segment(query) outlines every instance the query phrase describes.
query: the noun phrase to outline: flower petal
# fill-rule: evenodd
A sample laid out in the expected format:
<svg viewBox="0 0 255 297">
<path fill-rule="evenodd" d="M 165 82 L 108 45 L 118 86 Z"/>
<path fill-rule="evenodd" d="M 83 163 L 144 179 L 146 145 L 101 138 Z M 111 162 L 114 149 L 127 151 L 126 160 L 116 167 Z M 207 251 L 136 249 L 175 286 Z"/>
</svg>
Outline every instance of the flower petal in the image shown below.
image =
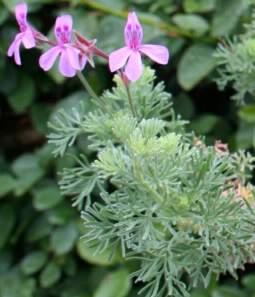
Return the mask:
<svg viewBox="0 0 255 297">
<path fill-rule="evenodd" d="M 124 47 L 122 48 L 117 50 L 113 52 L 109 55 L 109 63 L 110 71 L 113 72 L 123 67 L 126 63 L 128 59 L 132 53 L 132 49 L 131 51 L 128 47 Z"/>
<path fill-rule="evenodd" d="M 141 25 L 137 17 L 135 12 L 130 12 L 128 15 L 128 19 L 126 24 L 124 32 L 125 42 L 126 46 L 130 47 L 131 48 L 136 48 L 141 45 L 143 36 L 143 30 Z"/>
<path fill-rule="evenodd" d="M 16 40 L 13 40 L 8 49 L 7 53 L 8 57 L 12 57 L 14 53 L 16 44 Z"/>
<path fill-rule="evenodd" d="M 142 74 L 143 70 L 143 67 L 141 59 L 141 55 L 138 51 L 134 51 L 130 56 L 126 66 L 125 69 L 125 73 L 129 80 L 131 81 L 135 81 L 139 79 Z"/>
<path fill-rule="evenodd" d="M 15 64 L 16 63 L 17 65 L 21 65 L 20 52 L 20 47 L 22 40 L 22 36 L 21 38 L 22 33 L 18 33 L 20 34 L 17 34 L 14 40 L 11 44 L 8 50 L 7 54 L 10 58 L 11 57 L 14 55 Z"/>
<path fill-rule="evenodd" d="M 71 77 L 75 76 L 76 72 L 76 71 L 72 66 L 70 63 L 68 56 L 66 51 L 65 50 L 61 52 L 60 60 L 59 65 L 59 70 L 62 75 L 66 77 Z"/>
<path fill-rule="evenodd" d="M 146 44 L 140 46 L 139 51 L 146 55 L 150 58 L 157 63 L 165 65 L 168 63 L 169 57 L 169 52 L 167 48 L 163 46 L 157 45 Z"/>
<path fill-rule="evenodd" d="M 79 57 L 80 66 L 80 70 L 83 70 L 85 68 L 87 61 L 87 57 L 85 55 L 81 54 Z"/>
<path fill-rule="evenodd" d="M 27 22 L 27 9 L 28 11 L 27 4 L 25 3 L 20 3 L 15 6 L 15 16 L 18 23 L 21 24 L 19 23 L 26 24 Z"/>
<path fill-rule="evenodd" d="M 61 48 L 58 46 L 57 46 L 50 49 L 40 56 L 39 63 L 40 67 L 45 71 L 47 71 L 52 67 L 54 63 L 61 51 Z"/>
<path fill-rule="evenodd" d="M 79 60 L 79 56 L 80 52 L 79 50 L 71 46 L 67 46 L 69 47 L 65 47 L 66 55 L 67 53 L 68 59 L 69 61 L 71 66 L 75 69 L 77 70 L 81 70 L 81 65 Z"/>
<path fill-rule="evenodd" d="M 20 48 L 21 40 L 17 40 L 16 43 L 14 50 L 14 58 L 15 62 L 17 65 L 21 65 L 20 50 Z"/>
<path fill-rule="evenodd" d="M 59 17 L 58 16 L 55 23 L 55 27 L 54 32 L 55 30 L 55 35 L 59 43 L 67 43 L 71 41 L 71 35 L 73 22 L 72 20 L 72 16 L 70 15 L 63 15 Z"/>
<path fill-rule="evenodd" d="M 21 40 L 19 41 L 21 41 L 22 37 L 22 33 L 18 33 L 17 35 L 16 33 L 15 39 L 13 41 L 10 45 L 8 49 L 7 55 L 10 57 L 13 56 L 15 50 L 16 44 L 17 46 L 17 41 Z"/>
<path fill-rule="evenodd" d="M 25 48 L 28 49 L 35 47 L 36 45 L 35 39 L 31 30 L 29 29 L 27 30 L 23 33 L 22 42 Z"/>
</svg>

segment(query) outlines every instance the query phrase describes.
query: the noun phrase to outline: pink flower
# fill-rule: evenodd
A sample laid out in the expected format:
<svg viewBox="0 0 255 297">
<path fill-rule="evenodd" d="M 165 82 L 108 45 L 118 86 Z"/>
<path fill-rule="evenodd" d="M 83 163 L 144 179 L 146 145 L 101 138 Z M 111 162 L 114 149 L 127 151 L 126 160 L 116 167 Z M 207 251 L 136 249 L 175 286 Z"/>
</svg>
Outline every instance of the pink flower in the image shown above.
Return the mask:
<svg viewBox="0 0 255 297">
<path fill-rule="evenodd" d="M 20 33 L 17 34 L 14 40 L 9 47 L 7 55 L 10 57 L 14 56 L 14 61 L 15 59 L 16 64 L 21 65 L 20 52 L 20 47 L 21 43 L 23 44 L 25 48 L 29 49 L 34 47 L 36 46 L 36 42 L 34 36 L 32 27 L 28 24 L 27 19 L 27 6 L 25 3 L 21 3 L 17 5 L 16 4 L 15 11 L 16 19 L 18 23 L 20 29 Z"/>
<path fill-rule="evenodd" d="M 87 60 L 85 56 L 81 54 L 80 50 L 73 46 L 71 42 L 72 28 L 72 17 L 69 15 L 64 15 L 56 18 L 55 29 L 55 34 L 57 42 L 57 45 L 53 47 L 47 51 L 40 57 L 39 62 L 40 67 L 47 72 L 50 68 L 51 69 L 57 58 L 60 56 L 59 63 L 59 70 L 62 75 L 66 77 L 72 77 L 76 75 L 77 70 L 82 70 L 85 65 Z"/>
<path fill-rule="evenodd" d="M 139 79 L 143 71 L 143 67 L 141 57 L 142 53 L 147 56 L 154 61 L 160 64 L 164 65 L 168 63 L 169 57 L 169 53 L 167 48 L 163 46 L 157 45 L 146 44 L 142 44 L 143 31 L 135 12 L 128 13 L 128 19 L 126 24 L 124 33 L 126 46 L 122 48 L 111 53 L 109 57 L 109 65 L 111 72 L 121 69 L 123 67 L 125 67 L 125 73 L 130 81 L 135 81 Z"/>
</svg>

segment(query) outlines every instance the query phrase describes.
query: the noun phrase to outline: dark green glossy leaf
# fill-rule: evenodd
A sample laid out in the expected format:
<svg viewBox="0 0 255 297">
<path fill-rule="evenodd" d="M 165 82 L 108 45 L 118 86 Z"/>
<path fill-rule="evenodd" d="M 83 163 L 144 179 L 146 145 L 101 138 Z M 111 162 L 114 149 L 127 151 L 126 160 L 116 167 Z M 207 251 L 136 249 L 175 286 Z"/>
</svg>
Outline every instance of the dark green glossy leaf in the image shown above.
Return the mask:
<svg viewBox="0 0 255 297">
<path fill-rule="evenodd" d="M 51 226 L 47 219 L 46 215 L 40 215 L 42 216 L 37 216 L 30 226 L 28 227 L 26 237 L 29 242 L 33 242 L 41 239 L 47 236 L 51 233 Z"/>
<path fill-rule="evenodd" d="M 94 297 L 124 297 L 128 294 L 131 287 L 130 279 L 128 270 L 123 268 L 111 273 L 107 274 L 100 284 L 96 291 L 94 295 Z"/>
<path fill-rule="evenodd" d="M 0 197 L 2 197 L 11 191 L 15 188 L 15 180 L 11 175 L 7 174 L 1 174 L 0 177 Z"/>
<path fill-rule="evenodd" d="M 36 284 L 35 280 L 34 279 L 25 277 L 20 275 L 18 271 L 15 270 L 1 276 L 0 277 L 0 296 L 3 297 L 33 297 L 35 292 Z"/>
<path fill-rule="evenodd" d="M 253 274 L 248 274 L 250 275 L 246 275 L 242 280 L 242 282 L 245 287 L 250 289 L 255 292 L 255 275 Z"/>
<path fill-rule="evenodd" d="M 80 257 L 87 262 L 93 264 L 105 266 L 108 266 L 121 262 L 121 258 L 119 254 L 116 253 L 114 255 L 112 249 L 106 249 L 104 252 L 96 254 L 96 248 L 92 247 L 88 247 L 84 241 L 83 240 L 79 240 L 77 244 L 77 251 Z"/>
<path fill-rule="evenodd" d="M 71 219 L 77 215 L 77 213 L 74 208 L 70 207 L 70 203 L 65 201 L 63 201 L 63 202 L 54 208 L 49 210 L 47 213 L 47 216 L 50 223 L 54 225 L 63 225 L 68 223 Z"/>
<path fill-rule="evenodd" d="M 35 88 L 34 81 L 30 77 L 23 75 L 22 75 L 17 87 L 8 97 L 8 101 L 12 108 L 18 113 L 24 112 L 30 105 L 33 101 L 35 97 Z"/>
<path fill-rule="evenodd" d="M 56 206 L 63 198 L 63 196 L 61 195 L 57 185 L 53 184 L 49 184 L 51 185 L 46 185 L 39 188 L 33 191 L 33 197 L 34 195 L 33 203 L 35 208 L 40 211 L 52 208 Z"/>
<path fill-rule="evenodd" d="M 219 121 L 220 119 L 219 117 L 212 114 L 204 114 L 196 119 L 190 124 L 190 128 L 195 131 L 199 134 L 205 134 L 210 132 Z"/>
<path fill-rule="evenodd" d="M 213 56 L 214 50 L 212 47 L 202 44 L 195 44 L 187 49 L 183 55 L 180 62 L 178 66 L 178 80 L 180 85 L 186 90 L 190 90 L 193 88 L 211 72 L 216 66 L 216 62 Z"/>
<path fill-rule="evenodd" d="M 21 265 L 21 271 L 26 275 L 30 275 L 35 273 L 39 271 L 44 265 L 47 259 L 47 254 L 43 251 L 35 251 L 25 256 L 22 261 L 20 265 Z"/>
<path fill-rule="evenodd" d="M 48 105 L 47 105 L 44 103 L 37 103 L 32 106 L 31 111 L 30 113 L 33 124 L 37 131 L 43 134 L 47 134 L 48 132 L 47 122 L 49 118 L 51 110 Z"/>
<path fill-rule="evenodd" d="M 11 234 L 11 232 L 14 226 L 16 218 L 15 217 L 15 212 L 14 207 L 10 204 L 2 204 L 0 208 L 0 235 L 1 233 L 0 240 L 0 250 L 2 249 L 8 240 Z"/>
<path fill-rule="evenodd" d="M 216 5 L 216 1 L 218 0 L 184 0 L 184 7 L 185 11 L 189 13 L 198 12 L 207 12 L 214 9 Z"/>
<path fill-rule="evenodd" d="M 192 33 L 195 36 L 201 36 L 205 34 L 208 30 L 209 29 L 209 25 L 207 21 L 202 17 L 198 15 L 194 14 L 177 14 L 173 16 L 172 21 L 179 27 L 183 29 L 188 32 Z"/>
<path fill-rule="evenodd" d="M 51 236 L 51 245 L 54 252 L 58 255 L 62 255 L 67 253 L 71 251 L 75 244 L 76 240 L 78 237 L 78 230 L 75 224 L 73 223 L 69 223 L 68 225 L 59 227 L 55 230 L 54 231 Z"/>
<path fill-rule="evenodd" d="M 234 29 L 238 22 L 239 18 L 243 11 L 247 8 L 249 4 L 248 1 L 244 0 L 240 0 L 236 1 L 232 0 L 217 0 L 217 3 L 216 8 L 217 6 L 216 12 L 213 19 L 212 28 L 212 34 L 215 36 L 226 36 L 231 33 L 232 30 Z"/>
<path fill-rule="evenodd" d="M 255 104 L 248 104 L 250 105 L 246 105 L 242 107 L 239 111 L 239 115 L 241 119 L 248 123 L 255 123 Z"/>
<path fill-rule="evenodd" d="M 46 288 L 48 288 L 55 284 L 60 278 L 61 276 L 61 271 L 58 265 L 54 262 L 50 262 L 43 270 L 40 275 L 40 283 L 41 287 Z"/>
</svg>

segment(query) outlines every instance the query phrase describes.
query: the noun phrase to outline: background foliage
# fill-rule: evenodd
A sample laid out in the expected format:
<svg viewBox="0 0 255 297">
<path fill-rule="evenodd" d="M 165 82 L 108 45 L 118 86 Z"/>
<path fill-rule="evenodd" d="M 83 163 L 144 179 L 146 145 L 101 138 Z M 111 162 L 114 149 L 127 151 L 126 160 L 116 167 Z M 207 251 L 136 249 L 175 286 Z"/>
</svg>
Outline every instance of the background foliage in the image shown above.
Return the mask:
<svg viewBox="0 0 255 297">
<path fill-rule="evenodd" d="M 13 61 L 6 58 L 6 50 L 17 29 L 11 10 L 18 1 L 1 0 L 0 5 L 0 118 L 1 126 L 0 169 L 0 297 L 54 296 L 59 297 L 113 297 L 136 296 L 136 287 L 132 288 L 127 276 L 129 267 L 117 256 L 109 261 L 108 252 L 104 255 L 95 257 L 92 250 L 87 248 L 79 238 L 82 230 L 79 212 L 71 206 L 71 200 L 60 195 L 57 185 L 59 170 L 71 166 L 76 161 L 67 156 L 61 159 L 55 159 L 51 153 L 52 148 L 46 142 L 45 136 L 48 132 L 47 122 L 60 107 L 67 109 L 83 100 L 87 111 L 92 108 L 77 79 L 65 80 L 54 69 L 48 75 L 38 69 L 38 54 L 36 50 L 22 52 L 23 64 L 22 69 L 14 65 Z M 70 12 L 75 19 L 75 27 L 90 38 L 97 38 L 99 46 L 108 51 L 119 47 L 123 41 L 122 33 L 127 9 L 135 9 L 145 25 L 145 40 L 167 44 L 171 52 L 172 59 L 168 67 L 156 67 L 159 80 L 163 79 L 169 92 L 173 94 L 175 110 L 186 120 L 190 120 L 189 128 L 200 134 L 207 134 L 207 143 L 212 143 L 217 139 L 227 142 L 232 150 L 240 148 L 252 149 L 254 144 L 254 106 L 250 104 L 237 108 L 236 103 L 230 99 L 237 91 L 230 85 L 223 91 L 218 91 L 215 79 L 219 76 L 217 72 L 217 43 L 227 36 L 232 40 L 234 35 L 245 34 L 244 24 L 252 22 L 252 1 L 246 0 L 117 0 L 99 0 L 45 1 L 28 0 L 31 9 L 30 20 L 39 29 L 50 34 L 55 16 L 64 11 Z M 246 273 L 239 272 L 242 280 L 238 283 L 225 276 L 219 285 L 212 283 L 208 290 L 194 292 L 194 296 L 252 296 L 255 292 L 253 266 L 246 266 Z M 102 61 L 98 61 L 97 67 L 93 69 L 87 67 L 85 71 L 87 77 L 95 89 L 99 93 L 111 84 L 111 77 Z M 84 152 L 90 158 L 86 142 L 79 141 L 75 153 Z"/>
</svg>

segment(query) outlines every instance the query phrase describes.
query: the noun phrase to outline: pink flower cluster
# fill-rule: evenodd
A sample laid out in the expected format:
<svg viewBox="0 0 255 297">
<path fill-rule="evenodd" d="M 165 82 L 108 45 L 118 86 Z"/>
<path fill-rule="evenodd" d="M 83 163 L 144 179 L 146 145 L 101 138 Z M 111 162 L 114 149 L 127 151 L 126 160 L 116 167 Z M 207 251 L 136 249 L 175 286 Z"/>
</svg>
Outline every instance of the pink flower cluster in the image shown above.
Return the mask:
<svg viewBox="0 0 255 297">
<path fill-rule="evenodd" d="M 61 74 L 66 77 L 72 77 L 76 75 L 77 71 L 82 71 L 87 63 L 92 61 L 94 55 L 101 56 L 109 61 L 109 67 L 111 72 L 119 71 L 127 77 L 131 81 L 135 81 L 139 79 L 143 72 L 142 55 L 146 55 L 151 59 L 156 62 L 164 65 L 168 63 L 169 57 L 169 53 L 167 48 L 163 46 L 147 44 L 142 44 L 143 34 L 142 26 L 139 22 L 137 17 L 134 12 L 129 13 L 127 22 L 124 33 L 125 41 L 125 47 L 111 53 L 109 56 L 95 46 L 95 40 L 90 41 L 78 33 L 73 31 L 72 17 L 69 15 L 64 15 L 57 17 L 55 24 L 55 36 L 56 40 L 52 41 L 42 34 L 34 29 L 27 21 L 27 6 L 24 2 L 15 6 L 15 15 L 20 31 L 11 44 L 8 50 L 8 56 L 11 57 L 13 56 L 16 64 L 21 65 L 20 50 L 21 43 L 27 50 L 41 45 L 45 43 L 51 46 L 47 51 L 40 56 L 39 61 L 40 67 L 45 71 L 50 70 L 58 58 L 59 62 L 58 68 Z M 73 42 L 73 35 L 76 37 Z"/>
</svg>

